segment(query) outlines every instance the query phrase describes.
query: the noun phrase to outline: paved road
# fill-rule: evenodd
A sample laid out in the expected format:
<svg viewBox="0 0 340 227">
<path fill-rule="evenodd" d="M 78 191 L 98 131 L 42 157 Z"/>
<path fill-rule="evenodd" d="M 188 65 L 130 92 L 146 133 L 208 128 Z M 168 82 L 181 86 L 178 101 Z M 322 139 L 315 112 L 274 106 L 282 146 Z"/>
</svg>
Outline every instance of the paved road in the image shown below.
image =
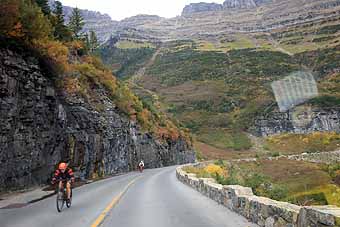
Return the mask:
<svg viewBox="0 0 340 227">
<path fill-rule="evenodd" d="M 105 216 L 99 227 L 109 227 L 113 226 L 126 227 L 197 227 L 221 226 L 228 227 L 255 227 L 256 225 L 249 223 L 242 217 L 230 211 L 226 208 L 207 198 L 177 180 L 175 174 L 175 167 L 167 167 L 167 168 L 147 170 L 141 174 L 136 172 L 108 179 L 87 185 L 75 189 L 74 193 L 73 206 L 69 209 L 64 209 L 62 213 L 57 212 L 55 206 L 55 196 L 22 208 L 5 210 L 0 208 L 0 226 L 3 227 L 55 227 L 59 226 L 68 227 L 93 227 Z"/>
</svg>

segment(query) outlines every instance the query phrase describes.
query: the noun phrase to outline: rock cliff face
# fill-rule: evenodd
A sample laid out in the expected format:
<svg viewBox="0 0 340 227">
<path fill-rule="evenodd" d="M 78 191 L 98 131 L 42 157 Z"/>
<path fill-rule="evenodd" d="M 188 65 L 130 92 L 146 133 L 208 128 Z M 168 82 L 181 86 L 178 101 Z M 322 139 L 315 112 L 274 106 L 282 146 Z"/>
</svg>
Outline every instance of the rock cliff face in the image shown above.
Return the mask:
<svg viewBox="0 0 340 227">
<path fill-rule="evenodd" d="M 84 33 L 93 30 L 97 33 L 99 40 L 103 43 L 109 39 L 111 35 L 116 36 L 128 34 L 132 34 L 133 38 L 140 37 L 150 39 L 156 42 L 167 40 L 182 39 L 202 38 L 202 34 L 209 34 L 209 36 L 217 36 L 223 34 L 230 34 L 231 31 L 236 32 L 267 32 L 276 29 L 312 21 L 323 19 L 327 20 L 332 17 L 337 17 L 339 12 L 340 0 L 306 0 L 302 1 L 296 0 L 226 0 L 223 4 L 209 3 L 195 3 L 185 6 L 182 12 L 182 16 L 171 18 L 164 18 L 152 15 L 139 15 L 119 21 L 112 20 L 109 15 L 87 10 L 80 10 L 85 20 Z M 72 7 L 64 6 L 64 13 L 67 22 L 72 11 Z M 51 7 L 54 3 L 54 0 L 49 0 Z"/>
<path fill-rule="evenodd" d="M 234 8 L 241 9 L 245 9 L 252 8 L 256 7 L 256 4 L 254 0 L 227 0 L 223 3 L 223 7 L 226 9 Z"/>
<path fill-rule="evenodd" d="M 301 134 L 314 132 L 317 131 L 333 131 L 340 132 L 340 109 L 313 109 L 309 114 L 304 114 L 296 115 L 294 111 L 290 111 L 283 113 L 277 112 L 273 112 L 266 116 L 262 116 L 257 119 L 255 123 L 254 133 L 261 136 L 266 136 L 275 134 L 286 133 L 297 133 Z"/>
<path fill-rule="evenodd" d="M 263 5 L 261 4 L 266 4 L 271 3 L 274 1 L 272 0 L 254 0 L 255 4 L 258 6 Z"/>
<path fill-rule="evenodd" d="M 211 11 L 219 11 L 223 9 L 223 7 L 221 4 L 211 3 L 206 3 L 202 2 L 200 3 L 192 3 L 188 5 L 186 5 L 182 12 L 182 16 L 186 16 L 190 15 L 194 13 L 204 12 Z"/>
<path fill-rule="evenodd" d="M 199 2 L 201 3 L 192 3 L 188 5 L 186 5 L 182 12 L 182 16 L 189 16 L 195 13 L 206 12 L 211 12 L 224 10 L 237 9 L 249 9 L 257 7 L 263 4 L 271 3 L 273 1 L 271 0 L 226 0 L 223 4 L 211 3 Z"/>
<path fill-rule="evenodd" d="M 157 22 L 165 18 L 163 18 L 156 15 L 152 15 L 140 14 L 138 15 L 123 19 L 124 20 L 119 21 L 119 25 L 121 28 L 130 27 L 132 28 L 137 26 L 146 24 L 151 23 Z"/>
<path fill-rule="evenodd" d="M 150 134 L 142 133 L 136 123 L 131 122 L 119 112 L 115 105 L 108 97 L 104 88 L 93 88 L 97 98 L 97 104 L 103 106 L 103 111 L 98 112 L 83 98 L 75 96 L 68 96 L 57 88 L 51 76 L 43 70 L 37 59 L 25 54 L 11 51 L 7 49 L 0 49 L 0 183 L 0 191 L 10 189 L 18 189 L 47 182 L 57 163 L 62 160 L 69 162 L 79 176 L 83 178 L 88 178 L 129 171 L 134 169 L 140 159 L 144 159 L 146 166 L 150 168 L 195 161 L 195 155 L 184 139 L 162 143 L 157 142 Z"/>
</svg>

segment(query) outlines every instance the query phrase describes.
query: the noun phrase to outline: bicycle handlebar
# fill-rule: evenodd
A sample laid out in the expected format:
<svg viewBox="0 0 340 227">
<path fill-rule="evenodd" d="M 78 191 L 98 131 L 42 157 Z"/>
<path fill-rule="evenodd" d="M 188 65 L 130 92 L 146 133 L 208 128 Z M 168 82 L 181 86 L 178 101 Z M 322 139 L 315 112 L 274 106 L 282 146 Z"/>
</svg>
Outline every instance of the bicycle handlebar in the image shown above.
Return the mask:
<svg viewBox="0 0 340 227">
<path fill-rule="evenodd" d="M 58 179 L 54 181 L 52 180 L 51 182 L 53 185 L 60 182 L 68 182 L 72 183 L 73 182 L 72 179 Z"/>
</svg>

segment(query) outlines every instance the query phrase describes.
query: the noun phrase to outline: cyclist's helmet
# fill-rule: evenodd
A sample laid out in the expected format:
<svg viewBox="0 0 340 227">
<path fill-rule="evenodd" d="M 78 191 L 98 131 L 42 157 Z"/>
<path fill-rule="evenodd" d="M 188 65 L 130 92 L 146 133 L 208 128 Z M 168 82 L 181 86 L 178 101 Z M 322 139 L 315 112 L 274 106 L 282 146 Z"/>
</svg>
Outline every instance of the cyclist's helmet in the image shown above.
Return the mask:
<svg viewBox="0 0 340 227">
<path fill-rule="evenodd" d="M 66 170 L 67 166 L 67 164 L 63 162 L 59 164 L 59 169 L 62 170 Z"/>
</svg>

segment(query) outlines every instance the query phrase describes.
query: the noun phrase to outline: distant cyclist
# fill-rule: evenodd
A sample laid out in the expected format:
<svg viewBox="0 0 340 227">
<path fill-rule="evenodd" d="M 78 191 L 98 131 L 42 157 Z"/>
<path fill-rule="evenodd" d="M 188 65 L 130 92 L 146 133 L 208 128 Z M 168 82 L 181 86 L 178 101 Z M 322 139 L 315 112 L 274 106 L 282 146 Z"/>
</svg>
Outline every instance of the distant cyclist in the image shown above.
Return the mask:
<svg viewBox="0 0 340 227">
<path fill-rule="evenodd" d="M 141 173 L 143 170 L 145 165 L 144 164 L 143 160 L 141 160 L 138 166 Z"/>
<path fill-rule="evenodd" d="M 74 179 L 74 174 L 71 168 L 69 168 L 67 164 L 63 162 L 61 163 L 60 163 L 57 170 L 55 171 L 54 176 L 52 179 L 52 183 L 55 184 L 58 180 L 59 182 L 59 188 L 62 189 L 63 189 L 64 185 L 64 182 L 66 182 L 66 186 L 67 196 L 68 201 L 70 200 L 71 188 L 71 183 L 74 183 L 75 177 Z"/>
</svg>

